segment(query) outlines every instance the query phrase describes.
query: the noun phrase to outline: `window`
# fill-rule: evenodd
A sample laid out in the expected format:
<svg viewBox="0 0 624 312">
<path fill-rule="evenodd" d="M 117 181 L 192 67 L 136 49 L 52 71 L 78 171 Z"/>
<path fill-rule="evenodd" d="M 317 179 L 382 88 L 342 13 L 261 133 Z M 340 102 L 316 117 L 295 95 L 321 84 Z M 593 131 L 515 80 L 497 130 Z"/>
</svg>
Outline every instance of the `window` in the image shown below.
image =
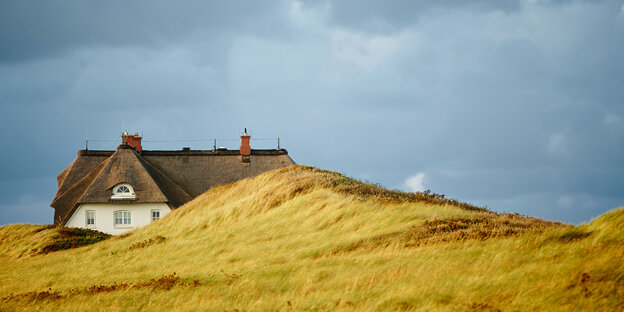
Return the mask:
<svg viewBox="0 0 624 312">
<path fill-rule="evenodd" d="M 110 198 L 117 199 L 131 199 L 135 198 L 135 194 L 133 189 L 131 185 L 126 183 L 122 183 L 115 186 L 113 189 L 112 197 Z"/>
<path fill-rule="evenodd" d="M 115 211 L 114 214 L 114 225 L 117 226 L 132 225 L 132 213 L 129 211 Z"/>
<path fill-rule="evenodd" d="M 156 221 L 156 220 L 160 219 L 160 211 L 158 210 L 153 210 L 151 211 L 152 215 L 152 222 Z"/>
<path fill-rule="evenodd" d="M 87 211 L 86 212 L 86 226 L 89 227 L 95 227 L 95 211 L 89 210 Z"/>
</svg>

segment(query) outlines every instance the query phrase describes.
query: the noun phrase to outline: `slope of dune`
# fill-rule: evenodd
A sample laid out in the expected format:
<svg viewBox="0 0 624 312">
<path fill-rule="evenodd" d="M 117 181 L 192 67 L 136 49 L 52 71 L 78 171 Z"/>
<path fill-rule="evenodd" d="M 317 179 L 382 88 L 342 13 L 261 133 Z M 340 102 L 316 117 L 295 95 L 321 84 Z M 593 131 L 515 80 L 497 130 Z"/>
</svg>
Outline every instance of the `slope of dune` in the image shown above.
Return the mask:
<svg viewBox="0 0 624 312">
<path fill-rule="evenodd" d="M 624 260 L 623 241 L 624 209 L 614 210 L 587 224 L 576 227 L 518 215 L 496 213 L 429 193 L 404 193 L 353 180 L 333 172 L 302 166 L 294 166 L 212 189 L 159 221 L 130 233 L 82 247 L 44 253 L 38 251 L 54 241 L 57 229 L 40 226 L 15 225 L 0 227 L 0 281 L 0 310 L 152 310 L 156 311 L 183 310 L 247 311 L 300 310 L 420 310 L 424 311 L 503 310 L 624 310 Z"/>
</svg>

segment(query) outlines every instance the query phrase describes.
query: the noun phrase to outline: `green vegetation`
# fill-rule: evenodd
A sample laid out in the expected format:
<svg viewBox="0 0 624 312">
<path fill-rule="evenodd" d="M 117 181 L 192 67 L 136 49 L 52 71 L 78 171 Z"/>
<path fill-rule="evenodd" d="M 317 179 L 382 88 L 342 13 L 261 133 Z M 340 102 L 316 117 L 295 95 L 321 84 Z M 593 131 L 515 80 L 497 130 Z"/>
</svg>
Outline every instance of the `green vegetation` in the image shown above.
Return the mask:
<svg viewBox="0 0 624 312">
<path fill-rule="evenodd" d="M 88 229 L 59 227 L 50 225 L 42 226 L 20 225 L 10 225 L 8 226 L 0 227 L 0 253 L 4 256 L 16 257 L 20 258 L 62 250 L 80 247 L 96 243 L 111 237 L 111 235 L 97 231 Z"/>
<path fill-rule="evenodd" d="M 57 230 L 59 234 L 53 237 L 53 242 L 43 247 L 40 253 L 47 253 L 62 250 L 80 247 L 96 243 L 110 237 L 112 235 L 88 229 L 59 227 Z"/>
<path fill-rule="evenodd" d="M 573 226 L 510 214 L 498 214 L 429 193 L 414 194 L 388 190 L 353 180 L 332 172 L 297 166 L 215 188 L 150 226 L 87 246 L 43 254 L 42 250 L 54 241 L 57 229 L 23 225 L 0 226 L 0 310 L 110 310 L 117 311 L 138 310 L 291 311 L 308 310 L 385 311 L 389 310 L 450 311 L 517 311 L 624 310 L 624 209 L 614 210 L 585 225 Z"/>
</svg>

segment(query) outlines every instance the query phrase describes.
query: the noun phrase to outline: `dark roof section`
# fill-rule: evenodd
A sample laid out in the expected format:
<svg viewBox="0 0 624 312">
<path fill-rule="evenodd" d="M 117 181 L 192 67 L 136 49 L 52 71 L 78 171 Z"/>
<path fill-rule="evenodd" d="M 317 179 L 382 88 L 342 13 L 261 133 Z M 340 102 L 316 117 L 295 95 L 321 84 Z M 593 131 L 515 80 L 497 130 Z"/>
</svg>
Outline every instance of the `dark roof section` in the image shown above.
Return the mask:
<svg viewBox="0 0 624 312">
<path fill-rule="evenodd" d="M 95 154 L 91 157 L 78 157 L 64 170 L 57 176 L 57 180 L 59 189 L 57 195 L 63 194 L 70 187 L 74 185 L 99 165 L 110 157 L 113 153 L 113 150 L 104 154 Z"/>
<path fill-rule="evenodd" d="M 74 210 L 78 205 L 78 202 L 87 189 L 93 181 L 100 173 L 108 160 L 106 160 L 99 164 L 92 170 L 88 172 L 74 170 L 70 170 L 68 176 L 74 175 L 82 177 L 79 181 L 72 185 L 67 185 L 67 181 L 72 181 L 77 179 L 64 179 L 55 197 L 50 205 L 55 209 L 54 218 L 54 224 L 65 223 L 71 215 L 70 212 Z M 73 168 L 73 163 L 75 163 L 79 160 L 80 156 L 69 166 Z M 62 188 L 66 191 L 61 192 Z"/>
<path fill-rule="evenodd" d="M 75 160 L 57 176 L 59 189 L 51 205 L 55 210 L 54 224 L 65 223 L 81 203 L 128 203 L 165 202 L 172 208 L 179 207 L 212 187 L 255 176 L 266 171 L 290 166 L 295 164 L 285 149 L 267 150 L 252 150 L 251 156 L 241 156 L 238 150 L 211 150 L 147 151 L 138 152 L 126 145 L 120 145 L 116 151 L 103 151 L 81 150 Z M 112 188 L 119 183 L 128 183 L 134 187 L 135 199 L 111 199 Z"/>
</svg>

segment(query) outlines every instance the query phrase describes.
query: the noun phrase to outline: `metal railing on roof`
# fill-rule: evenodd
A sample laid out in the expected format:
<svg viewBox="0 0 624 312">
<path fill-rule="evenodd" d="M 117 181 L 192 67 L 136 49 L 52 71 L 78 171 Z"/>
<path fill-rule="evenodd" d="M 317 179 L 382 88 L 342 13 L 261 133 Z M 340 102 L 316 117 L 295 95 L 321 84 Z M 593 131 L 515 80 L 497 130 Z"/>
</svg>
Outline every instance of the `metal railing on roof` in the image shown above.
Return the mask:
<svg viewBox="0 0 624 312">
<path fill-rule="evenodd" d="M 213 142 L 213 151 L 220 147 L 216 144 L 219 142 L 231 142 L 240 141 L 240 138 L 206 138 L 204 139 L 188 139 L 154 140 L 142 140 L 141 143 L 179 143 L 202 142 Z M 85 139 L 85 149 L 88 150 L 89 148 L 89 142 L 112 142 L 110 149 L 114 149 L 116 145 L 121 144 L 121 138 L 106 140 L 108 139 Z M 275 138 L 250 138 L 251 141 L 272 141 L 277 143 L 277 149 L 280 149 L 280 136 Z"/>
</svg>

